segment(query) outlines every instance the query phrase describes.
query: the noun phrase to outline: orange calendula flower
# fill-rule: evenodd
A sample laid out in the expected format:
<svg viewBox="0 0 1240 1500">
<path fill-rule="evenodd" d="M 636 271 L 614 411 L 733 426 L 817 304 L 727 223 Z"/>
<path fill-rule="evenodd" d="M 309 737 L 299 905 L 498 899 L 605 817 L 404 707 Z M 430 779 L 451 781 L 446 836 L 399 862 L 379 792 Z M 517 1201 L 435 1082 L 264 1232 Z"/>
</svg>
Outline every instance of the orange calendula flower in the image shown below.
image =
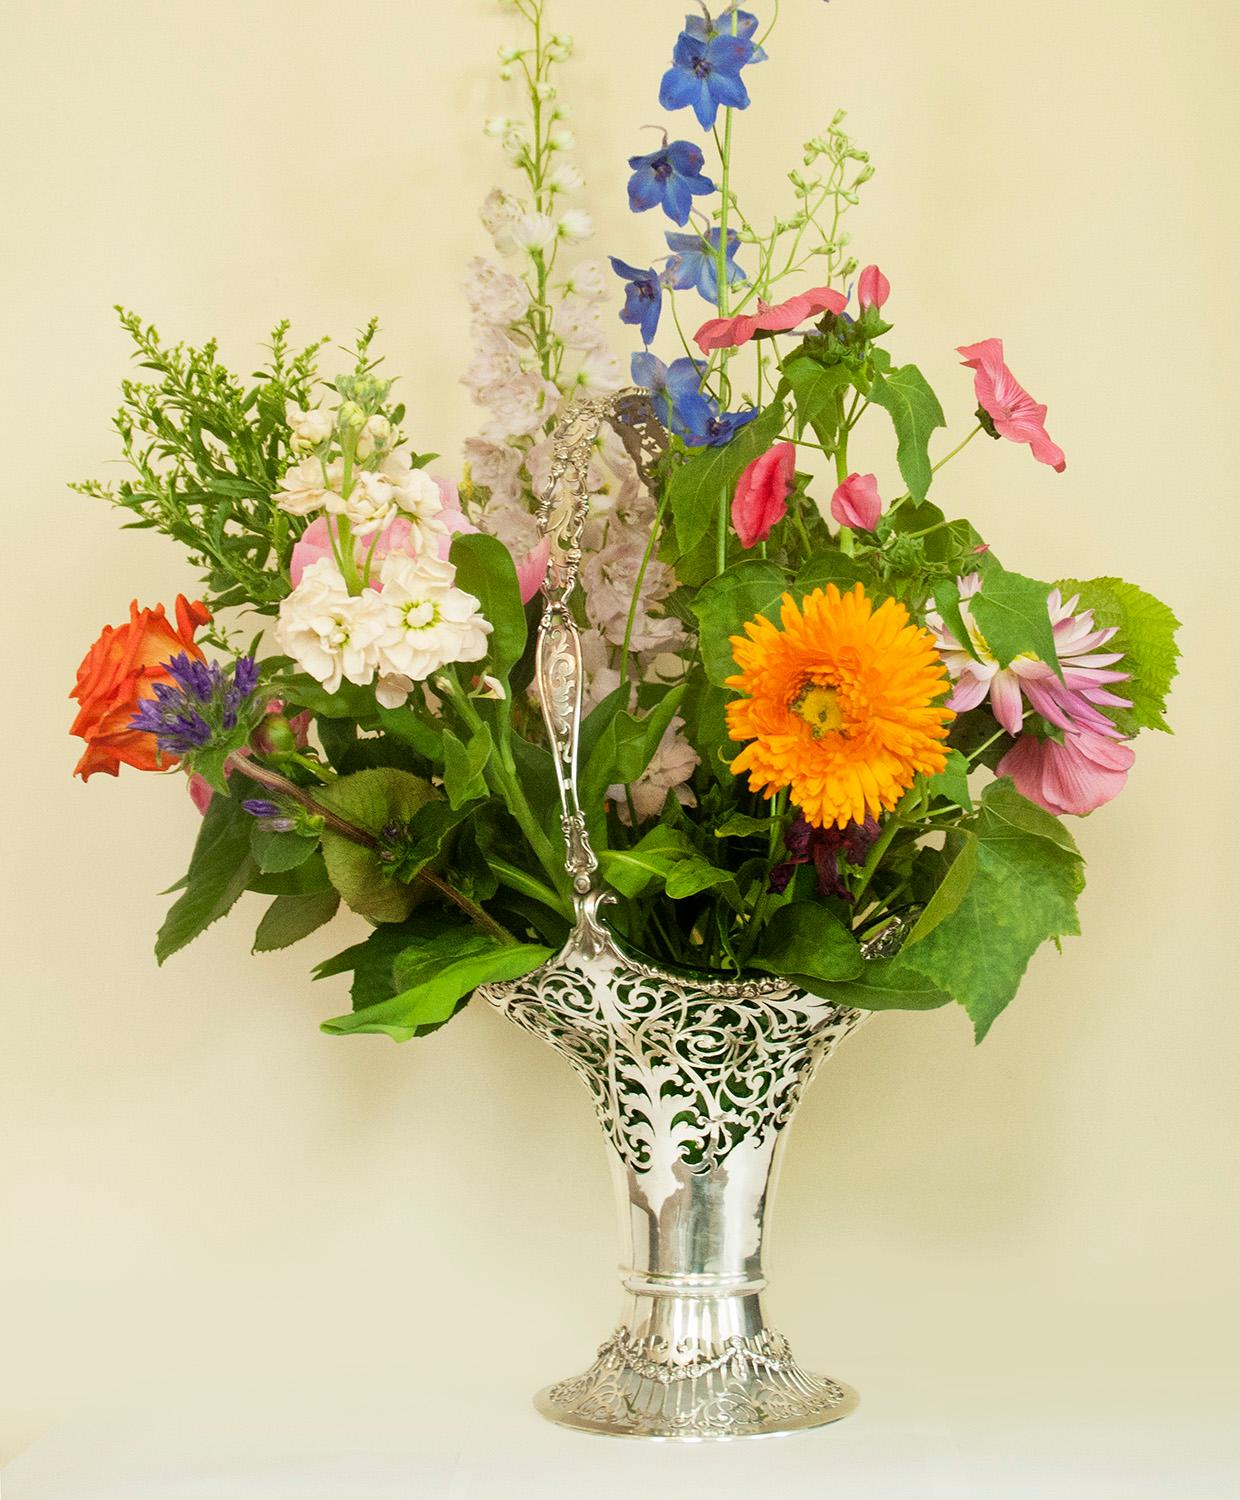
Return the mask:
<svg viewBox="0 0 1240 1500">
<path fill-rule="evenodd" d="M 843 597 L 833 583 L 808 595 L 799 607 L 790 594 L 783 595 L 780 628 L 762 616 L 745 624 L 745 635 L 730 638 L 739 672 L 726 683 L 744 696 L 726 705 L 731 738 L 751 741 L 730 765 L 735 774 L 749 773 L 750 788 L 769 797 L 785 786 L 811 826 L 843 828 L 894 808 L 917 774 L 935 775 L 945 768 L 947 727 L 955 713 L 936 702 L 951 690 L 947 673 L 929 632 L 912 624 L 905 606 L 889 598 L 876 608 L 859 583 Z"/>
</svg>

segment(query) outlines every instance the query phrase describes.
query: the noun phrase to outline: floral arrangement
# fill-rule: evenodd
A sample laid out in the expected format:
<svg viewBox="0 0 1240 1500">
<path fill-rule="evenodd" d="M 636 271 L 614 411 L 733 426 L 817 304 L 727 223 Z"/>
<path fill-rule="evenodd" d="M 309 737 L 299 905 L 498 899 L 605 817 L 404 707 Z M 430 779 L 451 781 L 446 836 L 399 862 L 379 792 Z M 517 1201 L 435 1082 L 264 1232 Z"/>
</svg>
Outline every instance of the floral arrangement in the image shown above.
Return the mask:
<svg viewBox="0 0 1240 1500">
<path fill-rule="evenodd" d="M 551 469 L 555 423 L 581 394 L 608 394 L 629 383 L 609 344 L 611 303 L 636 344 L 627 373 L 660 417 L 665 449 L 650 487 L 609 431 L 594 456 L 579 606 L 588 681 L 581 747 L 581 796 L 619 939 L 661 964 L 786 976 L 810 991 L 867 1009 L 964 1006 L 980 1039 L 1013 996 L 1034 950 L 1075 931 L 1083 862 L 1064 818 L 1092 813 L 1124 787 L 1139 730 L 1164 729 L 1177 623 L 1168 607 L 1119 577 L 1039 581 L 1007 568 L 976 529 L 929 498 L 942 469 L 980 438 L 1063 474 L 1066 460 L 995 337 L 959 347 L 977 418 L 940 458 L 931 455 L 945 412 L 920 370 L 889 353 L 889 279 L 854 256 L 845 223 L 873 169 L 836 117 L 805 146 L 784 213 L 770 224 L 749 218 L 733 179 L 733 140 L 774 28 L 742 8 L 686 16 L 657 91 L 669 125 L 627 161 L 633 241 L 605 263 L 574 258 L 594 231 L 555 78 L 572 42 L 547 28 L 547 0 L 507 0 L 522 30 L 500 59 L 522 102 L 516 115 L 487 122 L 515 174 L 481 208 L 495 254 L 471 261 L 466 284 L 475 350 L 464 381 L 484 416 L 456 482 L 412 446 L 368 326 L 339 374 L 323 374 L 324 344 L 293 350 L 280 323 L 264 366 L 247 381 L 225 369 L 215 348 L 167 347 L 150 325 L 122 313 L 147 379 L 125 382 L 117 426 L 132 475 L 116 487 L 79 486 L 183 544 L 203 571 L 202 599 L 140 610 L 102 633 L 77 672 L 79 775 L 128 767 L 183 777 L 203 824 L 155 948 L 161 963 L 254 890 L 271 898 L 253 947 L 280 949 L 319 929 L 344 905 L 373 925 L 368 936 L 317 967 L 317 977 L 351 973 L 353 1008 L 324 1029 L 412 1038 L 447 1022 L 481 982 L 520 976 L 556 953 L 574 921 L 550 753 L 532 683 L 538 593 L 549 559 L 534 518 Z M 870 466 L 880 443 L 893 441 L 903 492 L 883 495 Z M 894 957 L 863 960 L 861 943 L 898 922 L 903 943 Z M 224 621 L 249 616 L 261 630 L 244 649 Z"/>
</svg>

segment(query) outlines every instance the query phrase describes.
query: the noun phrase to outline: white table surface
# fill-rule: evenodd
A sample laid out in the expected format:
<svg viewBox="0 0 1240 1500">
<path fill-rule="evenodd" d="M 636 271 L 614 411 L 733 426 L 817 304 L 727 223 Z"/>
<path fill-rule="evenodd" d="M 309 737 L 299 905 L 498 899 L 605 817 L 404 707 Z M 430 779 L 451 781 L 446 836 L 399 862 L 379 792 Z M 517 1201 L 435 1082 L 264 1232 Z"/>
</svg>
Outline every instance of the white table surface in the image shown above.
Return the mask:
<svg viewBox="0 0 1240 1500">
<path fill-rule="evenodd" d="M 1240 1437 L 1221 1415 L 1092 1417 L 1078 1409 L 1037 1424 L 1026 1410 L 1009 1422 L 969 1409 L 950 1420 L 927 1420 L 870 1399 L 850 1418 L 814 1432 L 774 1440 L 692 1445 L 613 1440 L 559 1429 L 535 1415 L 521 1380 L 500 1372 L 480 1396 L 442 1387 L 432 1392 L 382 1381 L 373 1395 L 361 1381 L 293 1388 L 166 1386 L 81 1412 L 42 1436 L 0 1474 L 1 1500 L 365 1500 L 529 1500 L 572 1495 L 597 1500 L 654 1500 L 665 1495 L 730 1500 L 798 1500 L 799 1496 L 867 1500 L 1128 1500 L 1235 1500 L 1240 1494 Z"/>
</svg>

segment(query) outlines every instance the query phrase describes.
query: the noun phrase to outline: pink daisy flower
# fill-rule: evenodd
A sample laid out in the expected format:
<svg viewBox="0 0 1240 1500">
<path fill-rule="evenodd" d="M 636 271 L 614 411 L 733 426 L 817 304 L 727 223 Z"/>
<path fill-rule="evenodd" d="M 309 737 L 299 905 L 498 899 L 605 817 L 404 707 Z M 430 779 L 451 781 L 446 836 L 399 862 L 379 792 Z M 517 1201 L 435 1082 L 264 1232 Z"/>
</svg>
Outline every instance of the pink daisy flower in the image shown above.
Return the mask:
<svg viewBox="0 0 1240 1500">
<path fill-rule="evenodd" d="M 1088 729 L 1106 738 L 1121 738 L 1120 731 L 1095 706 L 1130 707 L 1130 702 L 1109 691 L 1108 685 L 1128 680 L 1128 673 L 1111 670 L 1123 653 L 1099 651 L 1116 635 L 1116 628 L 1096 629 L 1092 609 L 1075 614 L 1079 594 L 1064 602 L 1057 587 L 1049 594 L 1048 607 L 1062 679 L 1052 666 L 1031 655 L 1017 657 L 1006 667 L 1001 667 L 973 618 L 968 601 L 981 590 L 981 574 L 974 573 L 958 580 L 961 598 L 961 616 L 974 654 L 958 641 L 936 612 L 930 612 L 926 618 L 956 688 L 946 705 L 960 714 L 976 707 L 989 697 L 996 720 L 1012 735 L 1019 734 L 1025 711 L 1023 699 L 1048 722 L 1064 730 Z"/>
<path fill-rule="evenodd" d="M 1050 438 L 1046 430 L 1047 407 L 1039 404 L 1021 387 L 1005 363 L 1002 340 L 990 339 L 974 345 L 959 347 L 957 352 L 964 356 L 963 363 L 975 371 L 975 393 L 980 406 L 990 418 L 997 432 L 1013 442 L 1030 445 L 1035 458 L 1062 473 L 1066 467 L 1065 454 Z"/>
</svg>

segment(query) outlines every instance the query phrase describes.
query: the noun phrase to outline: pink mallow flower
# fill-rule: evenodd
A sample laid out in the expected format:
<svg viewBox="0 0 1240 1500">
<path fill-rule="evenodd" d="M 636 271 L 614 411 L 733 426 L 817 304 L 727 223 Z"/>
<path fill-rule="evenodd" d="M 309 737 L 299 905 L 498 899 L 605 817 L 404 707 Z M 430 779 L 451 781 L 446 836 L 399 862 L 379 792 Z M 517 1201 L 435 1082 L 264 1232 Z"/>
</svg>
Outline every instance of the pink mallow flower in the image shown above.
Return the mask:
<svg viewBox="0 0 1240 1500">
<path fill-rule="evenodd" d="M 890 294 L 890 282 L 876 265 L 869 265 L 860 274 L 858 285 L 858 299 L 860 307 L 864 310 L 872 306 L 880 310 L 888 299 Z"/>
<path fill-rule="evenodd" d="M 1111 800 L 1122 790 L 1135 757 L 1130 747 L 1085 728 L 1066 732 L 1062 743 L 1027 733 L 1021 736 L 998 764 L 998 775 L 1011 777 L 1021 795 L 1056 815 L 1070 814 L 1084 816 Z"/>
<path fill-rule="evenodd" d="M 864 475 L 853 473 L 834 492 L 830 507 L 833 518 L 842 526 L 872 532 L 883 510 L 883 503 L 879 495 L 876 476 L 872 474 Z"/>
<path fill-rule="evenodd" d="M 355 557 L 360 568 L 369 556 L 373 570 L 390 554 L 418 555 L 410 520 L 398 516 L 379 532 L 377 536 L 355 539 Z M 333 557 L 329 524 L 334 524 L 332 518 L 320 515 L 305 531 L 294 546 L 290 562 L 290 578 L 294 588 L 298 586 L 305 569 L 320 559 Z M 457 486 L 449 480 L 433 475 L 440 492 L 442 508 L 439 518 L 447 529 L 439 539 L 438 553 L 446 562 L 454 535 L 476 533 L 479 529 L 471 523 L 462 510 Z M 521 559 L 514 557 L 522 604 L 527 603 L 539 592 L 547 570 L 550 548 L 549 540 L 544 538 Z"/>
<path fill-rule="evenodd" d="M 975 371 L 975 392 L 980 407 L 986 412 L 998 433 L 1014 442 L 1029 445 L 1035 458 L 1062 473 L 1066 467 L 1065 453 L 1050 439 L 1045 426 L 1047 407 L 1036 403 L 1016 380 L 1005 362 L 1002 340 L 990 339 L 974 345 L 958 347 L 957 352 L 964 356 L 963 363 Z"/>
<path fill-rule="evenodd" d="M 1066 731 L 1086 729 L 1106 738 L 1121 738 L 1121 732 L 1094 705 L 1132 706 L 1108 690 L 1107 684 L 1125 681 L 1130 674 L 1109 670 L 1123 654 L 1098 651 L 1116 634 L 1116 628 L 1095 629 L 1092 609 L 1074 615 L 1079 594 L 1064 603 L 1058 589 L 1051 590 L 1047 603 L 1063 680 L 1050 665 L 1029 654 L 1015 658 L 1006 668 L 1001 667 L 973 618 L 968 602 L 981 588 L 981 575 L 974 573 L 958 580 L 961 599 L 961 616 L 975 655 L 959 642 L 936 612 L 928 612 L 927 621 L 956 688 L 946 705 L 960 714 L 976 707 L 989 695 L 995 718 L 1012 736 L 1020 733 L 1025 711 L 1022 697 L 1047 721 Z"/>
<path fill-rule="evenodd" d="M 838 316 L 846 308 L 846 298 L 839 292 L 827 287 L 814 288 L 773 306 L 759 300 L 757 313 L 710 319 L 701 326 L 694 337 L 700 349 L 706 354 L 719 349 L 737 347 L 749 341 L 760 332 L 775 333 L 789 331 L 812 317 L 828 311 Z"/>
<path fill-rule="evenodd" d="M 766 539 L 776 524 L 787 514 L 787 498 L 796 483 L 796 452 L 794 443 L 786 442 L 775 445 L 746 468 L 738 480 L 731 511 L 733 526 L 743 546 L 749 548 Z"/>
</svg>

